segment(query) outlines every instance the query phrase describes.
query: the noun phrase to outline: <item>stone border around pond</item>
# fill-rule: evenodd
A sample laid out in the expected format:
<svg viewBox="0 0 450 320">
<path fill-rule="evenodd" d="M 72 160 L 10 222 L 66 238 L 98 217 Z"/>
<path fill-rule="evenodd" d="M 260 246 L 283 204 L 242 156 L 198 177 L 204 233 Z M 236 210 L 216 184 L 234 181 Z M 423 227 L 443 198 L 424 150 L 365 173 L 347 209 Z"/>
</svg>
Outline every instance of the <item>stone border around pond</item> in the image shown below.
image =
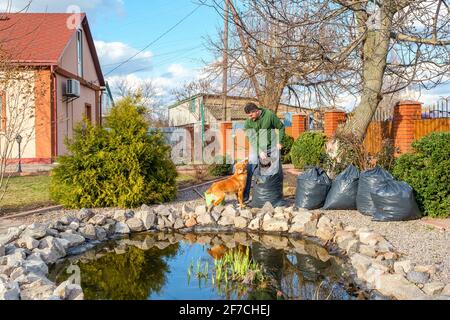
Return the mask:
<svg viewBox="0 0 450 320">
<path fill-rule="evenodd" d="M 151 231 L 203 232 L 242 231 L 317 238 L 325 247 L 334 247 L 347 256 L 355 274 L 355 281 L 371 290 L 375 290 L 385 296 L 401 300 L 450 299 L 450 284 L 430 282 L 430 275 L 437 270 L 435 266 L 416 266 L 407 260 L 401 260 L 400 255 L 384 237 L 366 228 L 357 229 L 350 226 L 344 228 L 343 224 L 337 224 L 322 214 L 292 207 L 284 208 L 274 208 L 268 203 L 261 209 L 237 209 L 231 205 L 214 208 L 210 214 L 204 205 L 194 208 L 184 205 L 180 212 L 167 205 L 151 207 L 145 205 L 135 211 L 118 209 L 95 215 L 91 210 L 83 209 L 73 218 L 66 217 L 54 222 L 10 228 L 7 234 L 0 236 L 0 300 L 84 300 L 83 290 L 80 286 L 67 281 L 57 286 L 47 278 L 50 265 L 83 250 L 87 250 L 86 244 L 95 244 L 122 235 Z"/>
</svg>

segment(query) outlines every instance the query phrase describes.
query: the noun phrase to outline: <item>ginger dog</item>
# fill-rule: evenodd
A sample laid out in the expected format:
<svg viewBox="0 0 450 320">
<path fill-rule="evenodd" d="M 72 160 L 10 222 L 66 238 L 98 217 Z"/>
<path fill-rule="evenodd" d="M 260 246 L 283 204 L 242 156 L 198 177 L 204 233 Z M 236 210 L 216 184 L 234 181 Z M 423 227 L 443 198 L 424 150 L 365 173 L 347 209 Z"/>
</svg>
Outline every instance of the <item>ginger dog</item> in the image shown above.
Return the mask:
<svg viewBox="0 0 450 320">
<path fill-rule="evenodd" d="M 244 193 L 247 180 L 247 172 L 248 160 L 244 161 L 236 164 L 235 169 L 235 174 L 231 177 L 223 181 L 218 182 L 213 184 L 210 189 L 205 193 L 209 194 L 213 194 L 215 200 L 211 208 L 218 206 L 223 202 L 227 194 L 235 194 L 241 208 L 245 207 L 243 200 L 244 198 Z"/>
</svg>

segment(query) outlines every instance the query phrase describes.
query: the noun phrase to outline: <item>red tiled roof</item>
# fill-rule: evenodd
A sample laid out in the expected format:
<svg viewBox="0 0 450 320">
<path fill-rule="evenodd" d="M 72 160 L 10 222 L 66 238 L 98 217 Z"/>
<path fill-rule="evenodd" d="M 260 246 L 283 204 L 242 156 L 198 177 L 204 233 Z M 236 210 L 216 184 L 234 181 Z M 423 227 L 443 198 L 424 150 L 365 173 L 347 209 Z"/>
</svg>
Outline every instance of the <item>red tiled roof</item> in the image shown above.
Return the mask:
<svg viewBox="0 0 450 320">
<path fill-rule="evenodd" d="M 2 50 L 6 52 L 11 59 L 15 61 L 34 63 L 43 63 L 56 64 L 63 52 L 75 30 L 68 28 L 67 23 L 72 14 L 54 13 L 17 13 L 15 14 L 8 14 L 0 16 L 0 45 Z M 81 14 L 81 22 L 85 18 L 85 14 Z"/>
</svg>

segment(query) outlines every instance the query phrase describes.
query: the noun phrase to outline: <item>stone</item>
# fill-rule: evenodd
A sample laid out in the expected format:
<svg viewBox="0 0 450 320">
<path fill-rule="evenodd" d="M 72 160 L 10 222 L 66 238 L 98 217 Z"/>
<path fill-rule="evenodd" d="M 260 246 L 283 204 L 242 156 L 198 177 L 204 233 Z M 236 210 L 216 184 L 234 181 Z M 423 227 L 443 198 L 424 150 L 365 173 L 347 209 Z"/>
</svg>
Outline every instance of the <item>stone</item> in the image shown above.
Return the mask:
<svg viewBox="0 0 450 320">
<path fill-rule="evenodd" d="M 245 218 L 241 216 L 234 218 L 234 224 L 237 229 L 246 229 L 248 224 L 248 220 Z"/>
<path fill-rule="evenodd" d="M 195 214 L 197 217 L 202 216 L 208 214 L 208 210 L 206 206 L 204 205 L 200 206 L 197 206 L 195 209 Z"/>
<path fill-rule="evenodd" d="M 227 205 L 222 213 L 222 217 L 226 216 L 233 219 L 237 216 L 237 212 L 235 208 L 232 205 Z"/>
<path fill-rule="evenodd" d="M 131 218 L 126 221 L 126 223 L 131 231 L 132 232 L 141 232 L 146 230 L 144 224 L 142 220 L 137 218 Z"/>
<path fill-rule="evenodd" d="M 286 232 L 290 229 L 286 220 L 278 219 L 269 219 L 271 220 L 267 220 L 263 221 L 263 225 L 262 227 L 264 231 L 269 232 Z"/>
<path fill-rule="evenodd" d="M 189 206 L 190 205 L 184 204 L 181 209 L 181 214 L 184 219 L 187 219 L 193 216 L 195 213 L 194 209 Z"/>
<path fill-rule="evenodd" d="M 97 214 L 88 221 L 89 224 L 100 226 L 104 225 L 106 222 L 107 218 L 106 216 L 101 214 Z"/>
<path fill-rule="evenodd" d="M 197 218 L 197 222 L 201 225 L 210 225 L 214 223 L 212 218 L 210 214 L 208 213 L 203 213 L 205 214 L 198 215 Z M 197 213 L 197 210 L 196 211 Z"/>
<path fill-rule="evenodd" d="M 47 227 L 45 224 L 39 223 L 33 223 L 33 224 L 27 227 L 23 233 L 24 236 L 29 236 L 32 238 L 39 240 L 43 238 L 47 235 Z"/>
<path fill-rule="evenodd" d="M 4 282 L 0 281 L 0 300 L 5 300 L 10 301 L 19 300 L 20 298 L 20 288 L 18 283 L 16 282 L 2 283 Z"/>
<path fill-rule="evenodd" d="M 118 221 L 115 225 L 115 233 L 120 234 L 128 234 L 130 233 L 130 229 L 126 223 Z"/>
<path fill-rule="evenodd" d="M 450 284 L 447 284 L 442 291 L 441 294 L 442 295 L 446 296 L 450 296 Z"/>
<path fill-rule="evenodd" d="M 256 231 L 260 230 L 261 222 L 261 218 L 258 217 L 258 218 L 253 219 L 248 226 L 248 229 L 255 231 Z"/>
<path fill-rule="evenodd" d="M 436 282 L 430 282 L 432 283 L 427 283 L 425 284 L 423 289 L 422 289 L 427 295 L 431 296 L 440 295 L 443 290 L 445 286 L 444 285 L 444 284 Z"/>
<path fill-rule="evenodd" d="M 363 255 L 355 253 L 351 257 L 351 262 L 352 266 L 356 269 L 358 277 L 359 278 L 364 278 L 368 270 L 372 263 L 371 259 Z"/>
<path fill-rule="evenodd" d="M 82 236 L 78 234 L 73 234 L 65 232 L 64 233 L 60 233 L 60 237 L 63 239 L 67 240 L 69 242 L 68 245 L 69 248 L 78 246 L 84 243 L 85 242 L 85 238 Z"/>
<path fill-rule="evenodd" d="M 425 284 L 429 281 L 430 277 L 430 274 L 423 272 L 411 271 L 407 273 L 407 279 L 412 282 L 416 284 Z"/>
<path fill-rule="evenodd" d="M 253 215 L 251 211 L 246 209 L 242 210 L 241 209 L 239 216 L 240 214 L 240 217 L 250 220 L 254 219 L 253 218 Z"/>
<path fill-rule="evenodd" d="M 341 249 L 345 249 L 347 247 L 348 243 L 350 240 L 354 240 L 354 233 L 349 231 L 340 230 L 336 232 L 333 240 Z"/>
<path fill-rule="evenodd" d="M 83 290 L 82 290 L 81 286 L 77 285 L 78 284 L 73 284 L 69 281 L 66 281 L 62 283 L 54 290 L 53 295 L 58 297 L 63 300 L 83 300 L 84 298 Z"/>
<path fill-rule="evenodd" d="M 51 296 L 52 296 L 55 289 L 55 286 L 47 281 L 41 279 L 29 284 L 22 285 L 20 294 L 21 300 L 45 300 Z"/>
<path fill-rule="evenodd" d="M 88 209 L 83 208 L 78 212 L 77 217 L 80 221 L 85 222 L 89 221 L 95 214 L 94 213 L 94 212 Z"/>
<path fill-rule="evenodd" d="M 97 227 L 99 226 L 95 227 L 96 231 L 96 237 L 99 241 L 103 241 L 107 239 L 108 235 L 108 232 L 102 227 Z"/>
<path fill-rule="evenodd" d="M 183 229 L 185 226 L 183 219 L 180 217 L 181 218 L 177 218 L 173 226 L 174 229 L 176 230 Z"/>
<path fill-rule="evenodd" d="M 225 207 L 221 205 L 217 206 L 215 206 L 212 208 L 212 212 L 215 213 L 216 213 L 221 216 L 223 212 L 225 209 Z"/>
<path fill-rule="evenodd" d="M 91 224 L 87 224 L 86 226 L 79 228 L 79 233 L 85 238 L 89 240 L 96 240 L 96 231 L 95 226 Z"/>
<path fill-rule="evenodd" d="M 79 229 L 80 225 L 79 223 L 74 221 L 75 222 L 71 222 L 68 227 L 68 229 L 75 231 L 77 231 Z"/>
<path fill-rule="evenodd" d="M 27 235 L 23 236 L 17 240 L 17 245 L 22 248 L 26 248 L 27 249 L 32 250 L 38 247 L 39 245 L 39 241 Z"/>
<path fill-rule="evenodd" d="M 311 236 L 316 236 L 317 228 L 317 220 L 313 219 L 312 215 L 307 214 L 303 216 L 299 215 L 295 216 L 293 219 L 293 223 L 289 231 L 291 233 L 300 233 L 304 235 Z"/>
<path fill-rule="evenodd" d="M 211 214 L 211 216 L 214 222 L 217 223 L 218 223 L 219 219 L 220 221 L 221 215 L 219 212 L 215 211 L 214 210 Z"/>
<path fill-rule="evenodd" d="M 24 250 L 22 249 L 17 249 L 12 253 L 7 255 L 6 258 L 6 265 L 14 268 L 22 266 L 23 263 L 26 258 L 26 254 Z"/>
<path fill-rule="evenodd" d="M 316 235 L 316 237 L 325 241 L 331 241 L 334 237 L 335 234 L 333 228 L 332 228 L 325 226 L 320 227 L 322 228 L 317 228 Z"/>
<path fill-rule="evenodd" d="M 155 210 L 155 211 L 159 216 L 168 217 L 172 212 L 170 208 L 166 206 L 160 205 Z"/>
<path fill-rule="evenodd" d="M 353 253 L 357 253 L 359 250 L 360 243 L 359 241 L 355 239 L 356 240 L 350 240 L 348 243 L 346 248 L 345 249 L 347 253 L 347 255 L 352 255 Z"/>
<path fill-rule="evenodd" d="M 3 257 L 5 254 L 5 246 L 4 245 L 0 245 L 0 257 Z"/>
<path fill-rule="evenodd" d="M 373 285 L 375 285 L 375 283 L 379 277 L 387 273 L 389 273 L 388 272 L 387 268 L 383 268 L 379 266 L 381 265 L 371 265 L 362 277 L 363 280 Z"/>
<path fill-rule="evenodd" d="M 130 214 L 129 213 L 128 214 L 126 210 L 118 209 L 119 210 L 115 210 L 114 213 L 113 219 L 116 221 L 121 222 L 125 222 L 126 220 L 131 218 Z"/>
<path fill-rule="evenodd" d="M 404 277 L 398 274 L 385 274 L 378 277 L 375 282 L 375 287 L 382 295 L 394 297 L 399 300 L 425 300 L 426 296 L 419 288 L 410 282 Z"/>
<path fill-rule="evenodd" d="M 269 214 L 273 215 L 274 211 L 274 207 L 273 206 L 270 202 L 266 202 L 264 206 L 262 207 L 261 211 L 265 213 L 269 213 Z"/>
<path fill-rule="evenodd" d="M 411 271 L 412 271 L 413 267 L 411 262 L 410 260 L 406 260 L 404 261 L 398 261 L 394 263 L 394 269 L 395 273 L 400 274 L 405 274 L 405 275 Z"/>
<path fill-rule="evenodd" d="M 63 246 L 56 238 L 50 237 L 46 237 L 40 241 L 39 249 L 33 250 L 33 253 L 39 253 L 43 261 L 48 264 L 52 264 L 57 262 L 60 259 L 66 256 L 66 252 Z"/>
<path fill-rule="evenodd" d="M 360 242 L 367 245 L 374 246 L 378 244 L 381 240 L 384 240 L 384 238 L 380 235 L 376 233 L 372 232 L 367 232 L 363 231 L 365 232 L 359 232 L 359 236 Z"/>
<path fill-rule="evenodd" d="M 359 248 L 359 253 L 363 254 L 364 255 L 372 258 L 376 258 L 377 256 L 377 252 L 373 246 L 365 245 L 360 245 Z"/>
<path fill-rule="evenodd" d="M 319 259 L 323 262 L 327 262 L 331 259 L 331 255 L 329 253 L 325 248 L 321 247 L 317 247 L 317 255 Z"/>
<path fill-rule="evenodd" d="M 155 226 L 156 220 L 156 216 L 154 212 L 152 211 L 140 211 L 136 213 L 135 217 L 140 219 L 141 220 L 142 220 L 145 230 L 150 230 L 154 228 Z"/>
<path fill-rule="evenodd" d="M 115 234 L 115 228 L 116 222 L 114 221 L 115 222 L 108 223 L 101 227 L 107 232 L 107 236 L 111 236 Z"/>
<path fill-rule="evenodd" d="M 394 251 L 394 247 L 385 239 L 383 238 L 379 238 L 379 240 L 376 246 L 378 252 L 381 253 L 387 253 L 392 252 Z"/>
<path fill-rule="evenodd" d="M 186 220 L 185 225 L 188 228 L 192 228 L 196 226 L 197 224 L 197 222 L 195 218 L 193 217 L 191 217 Z"/>
<path fill-rule="evenodd" d="M 234 226 L 234 217 L 226 215 L 223 215 L 218 222 L 219 225 L 225 227 Z"/>
<path fill-rule="evenodd" d="M 32 273 L 38 275 L 46 276 L 49 272 L 48 267 L 45 262 L 41 259 L 36 257 L 32 259 L 28 259 L 24 262 L 22 266 L 26 273 Z"/>
<path fill-rule="evenodd" d="M 22 232 L 18 229 L 20 228 L 10 228 L 9 227 L 8 232 L 6 235 L 0 236 L 0 247 L 5 247 L 12 242 L 18 240 L 20 235 L 21 233 Z"/>
<path fill-rule="evenodd" d="M 434 265 L 419 265 L 414 267 L 414 271 L 427 273 L 431 275 L 432 275 L 436 274 L 437 270 L 437 267 Z"/>
</svg>

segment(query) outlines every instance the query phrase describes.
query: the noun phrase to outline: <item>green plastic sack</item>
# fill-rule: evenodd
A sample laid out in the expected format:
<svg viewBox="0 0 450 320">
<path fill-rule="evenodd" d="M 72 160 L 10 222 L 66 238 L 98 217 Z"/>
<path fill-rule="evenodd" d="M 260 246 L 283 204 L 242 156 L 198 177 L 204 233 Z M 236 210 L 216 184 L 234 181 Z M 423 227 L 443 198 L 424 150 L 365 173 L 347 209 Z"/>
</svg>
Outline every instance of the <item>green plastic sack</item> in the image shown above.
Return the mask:
<svg viewBox="0 0 450 320">
<path fill-rule="evenodd" d="M 205 193 L 205 196 L 206 204 L 208 207 L 212 205 L 214 202 L 218 200 L 215 196 L 216 195 L 212 194 Z M 225 200 L 223 200 L 223 203 L 222 201 L 221 205 L 225 205 Z"/>
</svg>

